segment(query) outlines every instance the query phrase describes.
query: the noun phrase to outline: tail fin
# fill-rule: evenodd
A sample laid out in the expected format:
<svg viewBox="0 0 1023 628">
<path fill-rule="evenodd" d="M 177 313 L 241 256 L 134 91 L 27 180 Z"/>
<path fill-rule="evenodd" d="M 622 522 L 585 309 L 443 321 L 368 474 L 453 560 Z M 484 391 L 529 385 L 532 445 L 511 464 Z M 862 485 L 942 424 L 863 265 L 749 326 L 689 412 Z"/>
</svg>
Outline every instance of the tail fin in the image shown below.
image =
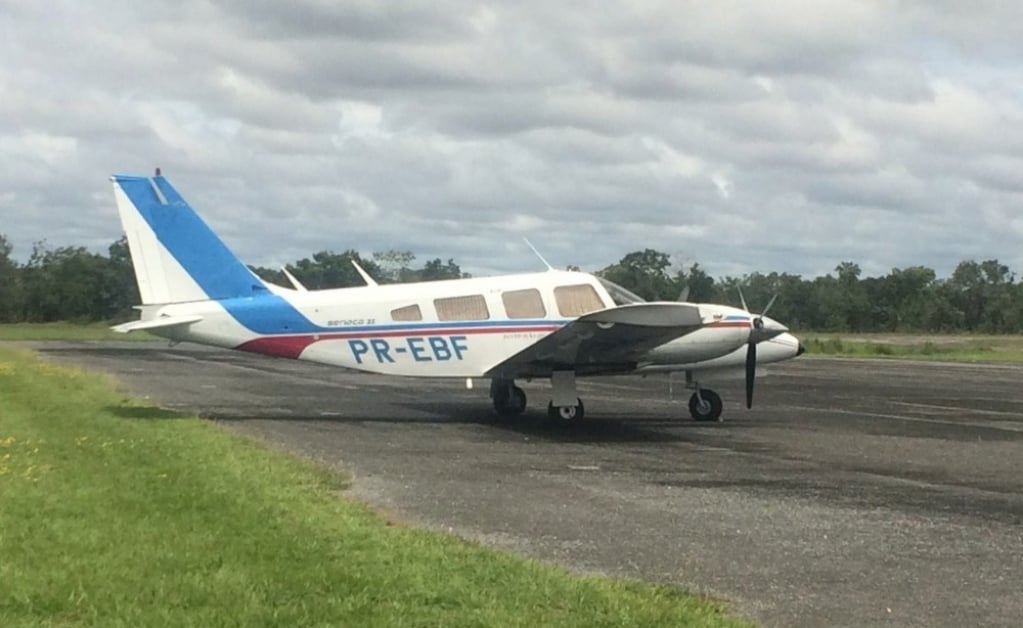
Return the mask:
<svg viewBox="0 0 1023 628">
<path fill-rule="evenodd" d="M 159 304 L 218 299 L 266 294 L 266 287 L 227 247 L 184 200 L 163 176 L 158 175 L 153 178 L 117 175 L 111 177 L 120 218 L 127 238 L 143 304 Z"/>
</svg>

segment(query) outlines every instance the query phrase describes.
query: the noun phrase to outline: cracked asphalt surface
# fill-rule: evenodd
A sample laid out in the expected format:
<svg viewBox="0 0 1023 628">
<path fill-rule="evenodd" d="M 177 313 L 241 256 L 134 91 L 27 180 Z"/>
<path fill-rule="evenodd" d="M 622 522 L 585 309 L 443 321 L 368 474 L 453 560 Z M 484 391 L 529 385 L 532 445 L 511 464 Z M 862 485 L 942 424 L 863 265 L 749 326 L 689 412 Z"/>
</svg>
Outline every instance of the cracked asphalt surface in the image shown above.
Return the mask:
<svg viewBox="0 0 1023 628">
<path fill-rule="evenodd" d="M 741 407 L 742 383 L 739 379 L 712 385 L 725 399 L 725 422 L 701 425 L 688 419 L 687 393 L 676 383 L 672 402 L 666 377 L 585 379 L 580 387 L 588 418 L 577 426 L 551 425 L 546 419 L 547 385 L 525 384 L 531 407 L 521 419 L 496 421 L 490 409 L 485 380 L 469 391 L 459 382 L 377 377 L 302 363 L 185 345 L 170 348 L 152 343 L 60 343 L 34 344 L 48 358 L 113 373 L 128 391 L 166 408 L 197 414 L 352 473 L 355 495 L 398 518 L 576 569 L 675 584 L 725 600 L 733 610 L 769 626 L 1019 626 L 1023 615 L 1023 367 L 805 358 L 774 366 L 757 383 L 757 404 L 751 412 Z"/>
</svg>

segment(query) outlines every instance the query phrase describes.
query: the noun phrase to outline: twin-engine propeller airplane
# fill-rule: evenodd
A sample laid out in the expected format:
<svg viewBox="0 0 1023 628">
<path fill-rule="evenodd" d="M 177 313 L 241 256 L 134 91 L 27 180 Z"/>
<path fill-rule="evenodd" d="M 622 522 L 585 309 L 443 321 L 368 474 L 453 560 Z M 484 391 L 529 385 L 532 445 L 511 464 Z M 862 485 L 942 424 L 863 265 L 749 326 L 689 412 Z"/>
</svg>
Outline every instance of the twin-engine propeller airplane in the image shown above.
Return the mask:
<svg viewBox="0 0 1023 628">
<path fill-rule="evenodd" d="M 723 407 L 719 395 L 700 385 L 696 374 L 725 369 L 746 369 L 747 408 L 751 406 L 756 365 L 793 358 L 803 352 L 798 340 L 775 320 L 730 306 L 673 302 L 646 302 L 622 288 L 588 273 L 551 270 L 529 274 L 378 286 L 366 275 L 368 286 L 325 290 L 288 289 L 262 281 L 238 259 L 158 171 L 154 178 L 116 175 L 111 178 L 119 213 L 128 241 L 142 302 L 140 320 L 113 327 L 118 332 L 145 330 L 173 341 L 186 341 L 391 375 L 443 378 L 490 378 L 490 397 L 499 416 L 519 415 L 526 409 L 526 396 L 516 379 L 549 378 L 553 386 L 548 416 L 569 421 L 583 418 L 584 407 L 576 388 L 576 376 L 685 372 L 687 385 L 694 390 L 688 406 L 695 420 L 719 420 Z"/>
</svg>

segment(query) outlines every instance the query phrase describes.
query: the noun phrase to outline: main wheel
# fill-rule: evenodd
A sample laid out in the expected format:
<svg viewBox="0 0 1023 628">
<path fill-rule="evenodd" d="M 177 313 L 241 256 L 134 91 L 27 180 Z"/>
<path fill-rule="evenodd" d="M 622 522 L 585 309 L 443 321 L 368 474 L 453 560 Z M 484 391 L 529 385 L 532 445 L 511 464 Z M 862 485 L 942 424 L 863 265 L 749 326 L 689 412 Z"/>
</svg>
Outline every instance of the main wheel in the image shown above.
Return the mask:
<svg viewBox="0 0 1023 628">
<path fill-rule="evenodd" d="M 527 402 L 526 396 L 523 390 L 516 386 L 502 386 L 497 390 L 493 399 L 494 407 L 499 416 L 516 416 L 522 414 L 526 408 Z"/>
<path fill-rule="evenodd" d="M 549 402 L 548 409 L 548 416 L 550 419 L 564 422 L 574 422 L 584 419 L 584 406 L 581 400 L 577 398 L 578 406 L 554 406 L 553 402 Z"/>
<path fill-rule="evenodd" d="M 715 421 L 719 420 L 722 412 L 723 406 L 721 398 L 714 391 L 707 389 L 702 389 L 692 395 L 689 402 L 689 407 L 692 417 L 697 421 Z"/>
</svg>

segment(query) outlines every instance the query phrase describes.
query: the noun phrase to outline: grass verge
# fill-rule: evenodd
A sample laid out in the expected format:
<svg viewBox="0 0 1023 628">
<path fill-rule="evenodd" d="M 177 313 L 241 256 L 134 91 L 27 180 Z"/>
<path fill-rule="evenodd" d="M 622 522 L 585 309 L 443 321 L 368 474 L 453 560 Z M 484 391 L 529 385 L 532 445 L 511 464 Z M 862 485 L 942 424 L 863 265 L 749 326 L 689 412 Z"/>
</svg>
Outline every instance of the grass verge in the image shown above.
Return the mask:
<svg viewBox="0 0 1023 628">
<path fill-rule="evenodd" d="M 311 463 L 275 452 L 199 419 L 179 416 L 123 398 L 103 378 L 40 361 L 30 353 L 0 346 L 0 624 L 4 627 L 74 625 L 115 626 L 254 625 L 433 626 L 732 626 L 745 624 L 722 614 L 720 606 L 671 588 L 596 577 L 576 577 L 561 569 L 507 555 L 442 534 L 390 525 L 363 505 L 338 496 L 341 478 Z"/>
<path fill-rule="evenodd" d="M 133 341 L 160 340 L 159 338 L 145 332 L 134 332 L 130 334 L 125 334 L 113 332 L 106 323 L 84 323 L 55 322 L 51 323 L 22 323 L 0 324 L 0 341 L 81 340 L 129 340 Z"/>
<path fill-rule="evenodd" d="M 817 334 L 810 333 L 798 335 L 809 355 L 870 358 L 889 358 L 972 362 L 1023 362 L 1023 337 L 1017 336 L 973 335 L 918 335 L 896 334 Z"/>
</svg>

